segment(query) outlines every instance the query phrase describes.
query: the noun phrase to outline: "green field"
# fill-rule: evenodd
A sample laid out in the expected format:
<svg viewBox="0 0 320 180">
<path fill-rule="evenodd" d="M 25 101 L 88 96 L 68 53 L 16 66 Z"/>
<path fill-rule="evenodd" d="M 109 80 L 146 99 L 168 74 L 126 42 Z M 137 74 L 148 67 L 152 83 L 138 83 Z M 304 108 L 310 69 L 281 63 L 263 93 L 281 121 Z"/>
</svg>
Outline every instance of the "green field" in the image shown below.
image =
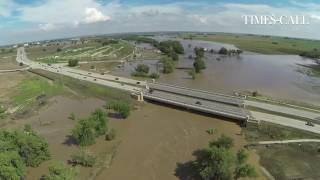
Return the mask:
<svg viewBox="0 0 320 180">
<path fill-rule="evenodd" d="M 201 40 L 212 41 L 224 43 L 232 44 L 236 46 L 241 49 L 254 52 L 266 54 L 299 54 L 306 51 L 311 51 L 316 48 L 316 49 L 320 49 L 320 40 L 312 40 L 282 37 L 271 36 L 253 35 L 235 34 L 219 33 L 204 35 L 205 34 L 186 33 L 182 33 L 177 36 L 181 38 Z"/>
<path fill-rule="evenodd" d="M 320 172 L 316 171 L 320 166 L 320 143 L 301 143 L 301 145 L 297 144 L 270 145 L 266 146 L 261 145 L 251 146 L 248 147 L 256 149 L 259 155 L 260 159 L 260 164 L 268 170 L 275 179 L 279 179 L 283 180 L 295 178 L 316 179 L 320 176 Z M 319 139 L 320 135 L 308 132 L 285 127 L 268 123 L 262 123 L 257 127 L 252 127 L 244 128 L 243 131 L 247 140 L 248 140 L 249 144 L 261 141 L 276 140 L 301 139 Z"/>
<path fill-rule="evenodd" d="M 26 103 L 26 102 L 35 100 L 37 97 L 42 95 L 51 96 L 56 95 L 61 93 L 65 90 L 64 89 L 61 85 L 54 83 L 50 83 L 47 79 L 40 77 L 35 76 L 31 78 L 21 82 L 18 86 L 14 97 L 13 98 L 13 102 L 18 105 L 21 104 Z"/>
</svg>

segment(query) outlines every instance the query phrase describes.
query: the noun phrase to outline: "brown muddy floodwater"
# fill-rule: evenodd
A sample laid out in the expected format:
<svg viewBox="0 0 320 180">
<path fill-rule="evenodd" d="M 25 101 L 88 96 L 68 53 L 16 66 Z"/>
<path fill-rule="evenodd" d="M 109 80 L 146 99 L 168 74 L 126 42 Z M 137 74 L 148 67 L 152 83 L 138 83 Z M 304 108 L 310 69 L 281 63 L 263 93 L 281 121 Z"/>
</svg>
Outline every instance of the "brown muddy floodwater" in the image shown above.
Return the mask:
<svg viewBox="0 0 320 180">
<path fill-rule="evenodd" d="M 232 93 L 235 91 L 257 91 L 265 95 L 279 98 L 305 102 L 312 103 L 320 105 L 320 78 L 310 76 L 306 73 L 306 68 L 300 65 L 312 65 L 316 63 L 312 60 L 295 55 L 267 55 L 257 54 L 249 52 L 245 52 L 239 56 L 223 56 L 216 54 L 212 54 L 208 52 L 205 59 L 207 68 L 194 80 L 191 79 L 186 70 L 175 70 L 173 74 L 162 75 L 158 81 L 165 83 L 175 84 L 188 87 L 208 90 L 226 93 Z M 193 61 L 188 55 L 193 55 L 193 51 L 194 47 L 200 47 L 217 50 L 222 47 L 235 48 L 234 46 L 219 43 L 191 40 L 180 40 L 185 49 L 185 55 L 180 57 L 177 67 L 192 67 Z M 129 76 L 138 63 L 144 63 L 148 64 L 153 72 L 160 71 L 157 67 L 157 61 L 146 60 L 141 62 L 131 63 L 126 63 L 123 68 L 114 70 L 112 74 Z"/>
<path fill-rule="evenodd" d="M 116 129 L 117 135 L 114 141 L 105 141 L 103 137 L 97 139 L 96 144 L 89 147 L 90 151 L 99 157 L 97 161 L 103 163 L 107 161 L 101 154 L 108 154 L 112 151 L 113 157 L 111 163 L 104 165 L 102 169 L 96 168 L 87 168 L 77 167 L 80 173 L 77 179 L 84 180 L 91 179 L 93 172 L 97 173 L 94 179 L 102 180 L 106 179 L 119 180 L 166 180 L 183 179 L 185 170 L 181 168 L 178 174 L 176 174 L 177 163 L 185 163 L 194 159 L 193 152 L 201 148 L 206 147 L 209 141 L 220 136 L 222 133 L 233 138 L 235 143 L 234 151 L 246 144 L 244 136 L 242 135 L 240 126 L 236 123 L 181 110 L 149 103 L 141 103 L 137 107 L 131 114 L 128 119 L 115 119 L 109 118 L 110 126 Z M 42 163 L 39 168 L 27 168 L 27 179 L 38 179 L 44 174 L 48 173 L 48 164 L 52 161 L 60 161 L 67 162 L 72 154 L 80 148 L 68 141 L 68 137 L 77 121 L 68 119 L 70 112 L 74 112 L 77 118 L 82 118 L 87 116 L 95 109 L 102 106 L 105 102 L 101 100 L 92 98 L 77 98 L 63 97 L 59 96 L 51 99 L 49 105 L 41 109 L 35 116 L 25 119 L 16 120 L 15 123 L 9 124 L 7 128 L 21 128 L 26 124 L 31 124 L 36 131 L 48 141 L 50 151 L 52 155 L 52 160 Z M 250 163 L 255 164 L 260 174 L 258 157 L 254 151 L 250 151 Z M 214 135 L 210 135 L 205 131 L 212 127 L 215 131 Z M 259 179 L 264 179 L 262 174 Z"/>
</svg>

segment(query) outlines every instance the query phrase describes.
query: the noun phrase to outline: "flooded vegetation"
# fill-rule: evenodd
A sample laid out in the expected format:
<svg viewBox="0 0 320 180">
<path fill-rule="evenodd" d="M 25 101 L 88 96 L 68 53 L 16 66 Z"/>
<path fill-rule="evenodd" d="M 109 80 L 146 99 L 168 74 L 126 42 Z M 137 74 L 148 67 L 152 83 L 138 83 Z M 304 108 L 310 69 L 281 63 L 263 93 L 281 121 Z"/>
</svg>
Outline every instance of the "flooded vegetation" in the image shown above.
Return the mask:
<svg viewBox="0 0 320 180">
<path fill-rule="evenodd" d="M 320 103 L 320 78 L 305 73 L 307 66 L 316 64 L 314 60 L 301 57 L 297 55 L 264 55 L 245 51 L 243 54 L 234 56 L 223 55 L 207 52 L 205 54 L 205 61 L 207 68 L 193 81 L 186 69 L 191 69 L 193 65 L 194 61 L 190 56 L 194 56 L 194 47 L 201 47 L 207 50 L 213 49 L 216 51 L 223 47 L 232 49 L 237 48 L 232 45 L 198 40 L 180 40 L 185 50 L 185 54 L 180 56 L 180 60 L 176 63 L 177 70 L 170 74 L 162 74 L 158 81 L 171 84 L 175 84 L 188 87 L 228 93 L 232 93 L 236 91 L 257 91 L 265 95 L 281 99 L 286 99 L 316 104 Z M 159 65 L 157 60 L 146 60 L 137 63 L 131 62 L 125 63 L 122 68 L 116 68 L 111 72 L 114 74 L 128 76 L 133 72 L 138 63 L 147 64 L 152 72 L 159 72 Z M 161 40 L 168 39 L 163 37 Z M 156 39 L 160 39 L 158 36 Z"/>
</svg>

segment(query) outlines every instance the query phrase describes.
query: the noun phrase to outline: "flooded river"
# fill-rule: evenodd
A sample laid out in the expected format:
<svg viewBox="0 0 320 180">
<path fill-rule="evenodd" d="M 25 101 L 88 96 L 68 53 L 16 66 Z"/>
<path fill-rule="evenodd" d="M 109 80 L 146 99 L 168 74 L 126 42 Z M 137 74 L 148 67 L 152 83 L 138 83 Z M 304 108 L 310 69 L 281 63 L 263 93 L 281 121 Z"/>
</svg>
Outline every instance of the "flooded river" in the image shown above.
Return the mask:
<svg viewBox="0 0 320 180">
<path fill-rule="evenodd" d="M 305 69 L 302 65 L 307 65 L 314 64 L 313 60 L 300 57 L 296 55 L 265 55 L 248 52 L 245 52 L 239 56 L 222 56 L 217 54 L 213 54 L 208 52 L 205 59 L 207 67 L 195 80 L 192 80 L 185 69 L 177 69 L 174 73 L 166 75 L 162 75 L 158 81 L 166 83 L 175 84 L 183 86 L 227 93 L 232 93 L 235 91 L 257 91 L 263 94 L 274 97 L 312 103 L 316 104 L 320 104 L 320 78 L 310 76 L 301 72 Z M 194 40 L 180 40 L 185 49 L 185 55 L 181 56 L 177 66 L 187 68 L 192 66 L 193 60 L 188 57 L 193 54 L 194 47 L 202 47 L 209 50 L 212 49 L 219 50 L 222 46 L 231 49 L 237 48 L 232 45 L 210 42 Z M 115 69 L 113 73 L 119 75 L 130 76 L 138 63 L 143 63 L 147 64 L 151 67 L 151 71 L 158 71 L 157 65 L 157 61 L 150 60 L 134 63 L 126 63 L 122 69 Z"/>
</svg>

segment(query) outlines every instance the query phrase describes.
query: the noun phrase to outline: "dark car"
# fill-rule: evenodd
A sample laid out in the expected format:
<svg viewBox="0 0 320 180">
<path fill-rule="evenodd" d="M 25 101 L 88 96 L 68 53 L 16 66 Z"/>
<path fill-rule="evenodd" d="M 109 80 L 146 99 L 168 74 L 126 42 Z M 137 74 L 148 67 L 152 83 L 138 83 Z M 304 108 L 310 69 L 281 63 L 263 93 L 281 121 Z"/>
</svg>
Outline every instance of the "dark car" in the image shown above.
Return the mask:
<svg viewBox="0 0 320 180">
<path fill-rule="evenodd" d="M 306 124 L 308 126 L 314 127 L 315 126 L 314 123 L 310 122 L 312 121 L 307 121 Z"/>
<path fill-rule="evenodd" d="M 203 104 L 199 101 L 197 101 L 196 103 L 197 105 L 201 105 Z"/>
</svg>

